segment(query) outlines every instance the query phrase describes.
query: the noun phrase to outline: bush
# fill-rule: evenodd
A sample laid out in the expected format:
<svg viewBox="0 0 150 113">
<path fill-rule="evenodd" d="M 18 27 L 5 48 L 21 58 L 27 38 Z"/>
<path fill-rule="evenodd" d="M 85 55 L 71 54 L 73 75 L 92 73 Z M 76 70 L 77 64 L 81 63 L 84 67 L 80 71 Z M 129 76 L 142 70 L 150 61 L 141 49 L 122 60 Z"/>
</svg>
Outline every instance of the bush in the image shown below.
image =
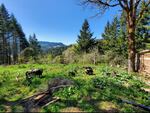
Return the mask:
<svg viewBox="0 0 150 113">
<path fill-rule="evenodd" d="M 123 55 L 119 55 L 116 53 L 112 51 L 108 51 L 108 53 L 107 51 L 103 57 L 104 59 L 102 60 L 106 61 L 104 62 L 113 66 L 117 66 L 118 65 L 123 66 L 121 67 L 127 66 L 127 60 Z"/>
<path fill-rule="evenodd" d="M 43 55 L 39 56 L 37 61 L 36 62 L 36 63 L 41 64 L 48 64 L 52 63 L 52 55 L 50 54 L 45 54 L 47 55 Z"/>
<path fill-rule="evenodd" d="M 64 64 L 64 59 L 62 55 L 58 56 L 56 56 L 52 61 L 52 63 L 57 63 Z"/>
<path fill-rule="evenodd" d="M 33 56 L 34 50 L 32 48 L 28 47 L 29 48 L 25 48 L 21 53 L 19 59 L 19 63 L 24 63 L 28 62 L 31 57 Z"/>
<path fill-rule="evenodd" d="M 57 56 L 53 59 L 53 63 L 63 63 L 67 64 L 72 63 L 89 64 L 93 64 L 104 63 L 111 64 L 109 65 L 115 66 L 119 65 L 123 67 L 126 67 L 127 65 L 127 58 L 126 58 L 122 55 L 112 51 L 106 51 L 105 54 L 101 53 L 98 48 L 94 48 L 89 51 L 88 53 L 84 52 L 85 53 L 77 51 L 76 46 L 77 45 L 73 45 L 71 46 L 63 52 L 63 54 L 59 56 Z"/>
<path fill-rule="evenodd" d="M 74 77 L 78 75 L 78 73 L 79 67 L 77 66 L 78 67 L 74 67 L 68 71 L 68 76 L 70 77 Z"/>
<path fill-rule="evenodd" d="M 78 59 L 78 53 L 77 55 L 75 46 L 72 46 L 63 52 L 64 62 L 68 64 L 69 63 L 76 63 Z"/>
</svg>

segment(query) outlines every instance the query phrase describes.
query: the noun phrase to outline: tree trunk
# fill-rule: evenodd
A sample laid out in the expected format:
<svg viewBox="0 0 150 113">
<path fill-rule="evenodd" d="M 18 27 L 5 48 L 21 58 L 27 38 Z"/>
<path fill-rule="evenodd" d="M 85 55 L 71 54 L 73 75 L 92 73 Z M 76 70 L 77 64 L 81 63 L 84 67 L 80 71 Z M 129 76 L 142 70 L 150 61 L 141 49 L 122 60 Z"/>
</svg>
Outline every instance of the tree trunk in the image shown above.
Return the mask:
<svg viewBox="0 0 150 113">
<path fill-rule="evenodd" d="M 14 65 L 15 63 L 15 59 L 16 61 L 15 56 L 16 52 L 15 41 L 15 37 L 13 35 L 13 39 L 12 50 L 12 61 Z"/>
<path fill-rule="evenodd" d="M 127 12 L 127 24 L 128 38 L 128 72 L 135 72 L 135 58 L 136 54 L 135 43 L 135 29 L 136 23 L 135 25 L 136 18 L 135 13 L 136 15 L 135 11 L 131 12 L 133 11 L 129 12 Z"/>
<path fill-rule="evenodd" d="M 3 64 L 7 64 L 7 41 L 5 35 L 3 33 Z"/>
<path fill-rule="evenodd" d="M 134 29 L 132 28 L 130 28 L 130 31 L 132 29 L 132 33 L 131 31 L 128 35 L 128 72 L 135 72 L 135 53 L 136 55 L 135 46 L 135 42 Z"/>
</svg>

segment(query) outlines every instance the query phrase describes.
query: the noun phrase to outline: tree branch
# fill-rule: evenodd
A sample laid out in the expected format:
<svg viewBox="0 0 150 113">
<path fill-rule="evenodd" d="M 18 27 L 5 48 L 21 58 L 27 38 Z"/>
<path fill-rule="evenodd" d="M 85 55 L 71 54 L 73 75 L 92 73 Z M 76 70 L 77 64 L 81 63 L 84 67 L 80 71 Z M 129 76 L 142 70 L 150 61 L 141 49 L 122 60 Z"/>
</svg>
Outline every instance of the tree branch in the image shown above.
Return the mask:
<svg viewBox="0 0 150 113">
<path fill-rule="evenodd" d="M 125 4 L 125 8 L 129 9 L 128 0 L 123 0 L 124 4 Z"/>
<path fill-rule="evenodd" d="M 141 1 L 142 0 L 136 0 L 135 7 L 136 10 L 138 6 Z"/>
<path fill-rule="evenodd" d="M 149 0 L 147 4 L 145 6 L 140 12 L 136 20 L 136 23 L 138 23 L 142 17 L 142 16 L 150 4 L 150 0 Z"/>
<path fill-rule="evenodd" d="M 110 1 L 103 2 L 102 0 L 87 0 L 83 3 L 85 4 L 88 3 L 92 3 L 96 4 L 110 7 L 114 7 L 119 5 L 119 3 L 114 4 L 110 4 Z"/>
<path fill-rule="evenodd" d="M 122 3 L 122 0 L 118 0 L 119 1 L 119 4 L 122 7 L 122 9 L 126 10 L 127 11 L 129 8 L 128 8 L 128 2 L 126 0 L 125 1 L 123 1 L 124 2 L 124 4 Z M 126 4 L 124 5 L 124 4 Z M 125 6 L 126 5 L 126 6 Z"/>
<path fill-rule="evenodd" d="M 139 107 L 145 110 L 150 111 L 150 106 L 146 106 L 142 104 L 138 104 L 132 101 L 124 100 L 120 99 L 122 100 L 122 102 L 133 105 L 134 106 Z"/>
</svg>

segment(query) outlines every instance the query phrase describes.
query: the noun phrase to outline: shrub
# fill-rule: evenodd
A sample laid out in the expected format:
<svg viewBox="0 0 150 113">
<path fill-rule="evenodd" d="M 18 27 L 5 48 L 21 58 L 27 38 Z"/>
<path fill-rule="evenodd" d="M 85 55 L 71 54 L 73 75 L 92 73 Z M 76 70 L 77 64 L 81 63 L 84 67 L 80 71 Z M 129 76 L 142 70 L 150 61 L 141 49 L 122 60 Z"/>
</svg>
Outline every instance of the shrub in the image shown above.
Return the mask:
<svg viewBox="0 0 150 113">
<path fill-rule="evenodd" d="M 47 54 L 45 55 L 41 55 L 39 56 L 37 61 L 36 62 L 36 63 L 41 64 L 48 64 L 52 63 L 52 55 L 51 54 Z"/>
<path fill-rule="evenodd" d="M 56 56 L 52 61 L 52 63 L 57 63 L 64 64 L 64 59 L 62 55 L 58 56 Z"/>
<path fill-rule="evenodd" d="M 123 67 L 126 66 L 127 66 L 127 60 L 124 56 L 120 54 L 120 55 L 112 51 L 107 51 L 103 57 L 105 62 L 106 63 L 107 63 L 111 65 L 115 66 L 119 65 Z"/>
<path fill-rule="evenodd" d="M 78 53 L 77 55 L 75 46 L 72 46 L 63 52 L 64 62 L 68 64 L 69 63 L 76 63 L 78 58 Z"/>
<path fill-rule="evenodd" d="M 29 48 L 25 48 L 21 53 L 19 59 L 19 63 L 24 63 L 29 61 L 30 57 L 32 57 L 34 52 L 34 50 L 32 48 L 28 47 Z"/>
<path fill-rule="evenodd" d="M 80 62 L 78 63 L 87 64 L 96 64 L 100 62 L 101 60 L 101 55 L 102 57 L 101 53 L 98 48 L 93 48 L 88 52 L 84 52 L 80 53 L 80 56 L 78 61 Z"/>
</svg>

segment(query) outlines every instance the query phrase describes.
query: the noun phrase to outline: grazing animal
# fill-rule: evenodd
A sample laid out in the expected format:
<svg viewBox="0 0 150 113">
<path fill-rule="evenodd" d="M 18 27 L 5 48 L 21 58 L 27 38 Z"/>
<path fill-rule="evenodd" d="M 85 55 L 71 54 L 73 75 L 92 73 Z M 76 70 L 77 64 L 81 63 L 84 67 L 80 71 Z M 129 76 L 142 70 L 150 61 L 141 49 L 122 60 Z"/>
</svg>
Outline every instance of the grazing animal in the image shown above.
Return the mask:
<svg viewBox="0 0 150 113">
<path fill-rule="evenodd" d="M 28 70 L 26 73 L 26 78 L 29 79 L 33 78 L 34 76 L 38 76 L 40 79 L 41 75 L 42 77 L 43 69 L 35 69 L 31 70 Z"/>
<path fill-rule="evenodd" d="M 92 67 L 84 67 L 85 69 L 85 73 L 88 75 L 94 75 L 93 72 L 93 71 Z"/>
</svg>

